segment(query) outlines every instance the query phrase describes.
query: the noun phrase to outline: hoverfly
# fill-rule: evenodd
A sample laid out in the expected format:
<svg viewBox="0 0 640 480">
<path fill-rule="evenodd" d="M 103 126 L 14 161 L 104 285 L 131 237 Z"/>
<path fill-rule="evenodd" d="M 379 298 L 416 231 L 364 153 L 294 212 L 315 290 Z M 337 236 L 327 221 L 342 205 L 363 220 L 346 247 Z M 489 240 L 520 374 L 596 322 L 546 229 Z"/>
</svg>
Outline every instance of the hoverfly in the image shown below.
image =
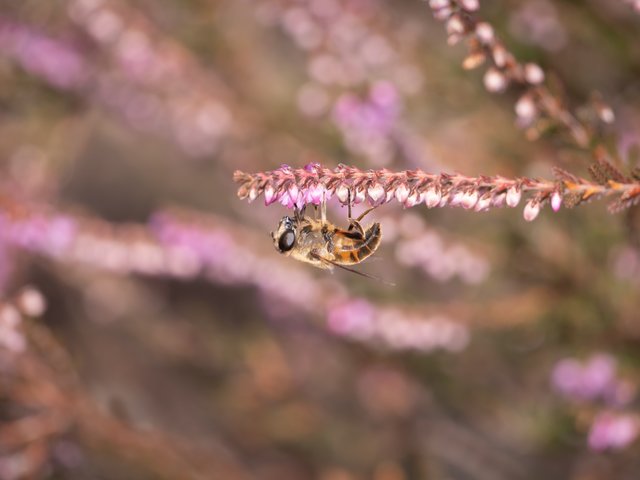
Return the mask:
<svg viewBox="0 0 640 480">
<path fill-rule="evenodd" d="M 275 232 L 270 232 L 276 251 L 302 262 L 308 263 L 318 268 L 331 270 L 336 267 L 370 278 L 378 280 L 377 278 L 350 268 L 347 266 L 358 264 L 373 254 L 381 243 L 382 231 L 379 223 L 373 223 L 365 229 L 361 224 L 362 219 L 376 207 L 372 207 L 368 209 L 355 219 L 351 217 L 351 202 L 349 198 L 348 207 L 348 213 L 349 225 L 347 229 L 341 229 L 326 220 L 326 204 L 323 200 L 320 206 L 321 214 L 320 219 L 310 217 L 305 215 L 306 206 L 301 210 L 295 208 L 293 217 L 286 216 L 281 219 Z"/>
</svg>

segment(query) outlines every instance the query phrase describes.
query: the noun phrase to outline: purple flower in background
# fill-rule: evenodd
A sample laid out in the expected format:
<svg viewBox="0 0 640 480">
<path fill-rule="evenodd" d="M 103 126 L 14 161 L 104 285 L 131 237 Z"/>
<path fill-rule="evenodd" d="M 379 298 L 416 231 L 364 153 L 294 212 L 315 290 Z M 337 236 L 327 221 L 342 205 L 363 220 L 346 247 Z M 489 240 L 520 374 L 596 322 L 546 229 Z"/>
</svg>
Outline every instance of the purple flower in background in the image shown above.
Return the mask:
<svg viewBox="0 0 640 480">
<path fill-rule="evenodd" d="M 596 451 L 613 450 L 617 450 L 625 448 L 631 444 L 637 437 L 640 432 L 640 422 L 636 416 L 628 414 L 618 414 L 610 412 L 602 412 L 596 416 L 589 431 L 588 442 L 590 448 Z"/>
<path fill-rule="evenodd" d="M 24 70 L 33 75 L 44 79 L 53 86 L 64 90 L 79 88 L 85 85 L 88 77 L 88 68 L 81 54 L 69 43 L 46 36 L 27 26 L 0 17 L 0 53 L 12 57 Z"/>
<path fill-rule="evenodd" d="M 551 378 L 552 384 L 555 390 L 570 400 L 579 401 L 601 401 L 610 408 L 621 407 L 628 404 L 633 400 L 635 393 L 634 385 L 617 377 L 617 363 L 614 357 L 608 354 L 600 353 L 592 356 L 585 362 L 570 358 L 560 361 L 554 368 Z M 590 448 L 597 451 L 626 448 L 636 438 L 640 430 L 640 422 L 636 416 L 605 410 L 597 413 L 591 424 L 588 436 L 588 443 Z"/>
<path fill-rule="evenodd" d="M 566 397 L 577 400 L 594 400 L 601 399 L 605 401 L 616 397 L 619 382 L 616 377 L 617 364 L 615 359 L 609 354 L 595 354 L 585 364 L 573 359 L 565 359 L 557 363 L 553 371 L 551 379 L 554 389 Z"/>
<path fill-rule="evenodd" d="M 327 323 L 330 330 L 337 334 L 362 339 L 369 337 L 372 333 L 374 329 L 375 308 L 370 303 L 363 299 L 356 299 L 337 306 L 329 311 L 327 318 Z"/>
<path fill-rule="evenodd" d="M 470 335 L 466 326 L 443 317 L 437 316 L 425 318 L 422 316 L 406 312 L 399 309 L 374 307 L 371 303 L 362 299 L 354 299 L 335 305 L 329 309 L 327 316 L 327 323 L 330 330 L 337 335 L 381 345 L 392 350 L 411 350 L 428 352 L 440 349 L 452 352 L 458 352 L 464 349 L 469 342 Z"/>
</svg>

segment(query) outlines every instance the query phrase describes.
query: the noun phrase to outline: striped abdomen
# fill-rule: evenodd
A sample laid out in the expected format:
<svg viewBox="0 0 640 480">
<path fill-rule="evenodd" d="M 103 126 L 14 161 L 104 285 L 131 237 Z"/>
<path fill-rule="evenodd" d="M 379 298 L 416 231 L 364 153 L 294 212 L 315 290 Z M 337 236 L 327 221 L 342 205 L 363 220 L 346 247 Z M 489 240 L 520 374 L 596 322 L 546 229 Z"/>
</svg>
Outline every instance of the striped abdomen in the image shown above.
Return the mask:
<svg viewBox="0 0 640 480">
<path fill-rule="evenodd" d="M 373 223 L 364 233 L 364 238 L 361 233 L 354 230 L 348 231 L 337 231 L 333 239 L 334 245 L 333 254 L 337 263 L 348 265 L 360 263 L 375 252 L 379 245 L 382 236 L 380 223 Z"/>
</svg>

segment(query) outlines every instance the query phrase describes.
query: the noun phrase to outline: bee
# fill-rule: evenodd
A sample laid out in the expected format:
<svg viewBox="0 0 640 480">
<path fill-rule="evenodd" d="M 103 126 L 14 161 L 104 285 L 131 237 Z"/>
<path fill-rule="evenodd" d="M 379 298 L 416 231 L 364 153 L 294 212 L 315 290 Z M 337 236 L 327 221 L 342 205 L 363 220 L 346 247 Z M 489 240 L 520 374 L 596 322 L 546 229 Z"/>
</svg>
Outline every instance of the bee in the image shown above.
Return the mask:
<svg viewBox="0 0 640 480">
<path fill-rule="evenodd" d="M 276 250 L 282 254 L 312 265 L 318 268 L 330 270 L 336 267 L 370 278 L 379 279 L 347 267 L 360 263 L 373 254 L 380 245 L 382 237 L 382 231 L 380 223 L 373 223 L 365 229 L 361 224 L 362 219 L 376 207 L 371 207 L 354 220 L 351 215 L 351 202 L 349 198 L 348 209 L 349 225 L 347 229 L 341 229 L 326 220 L 326 203 L 322 202 L 320 207 L 321 213 L 321 219 L 313 218 L 305 214 L 305 206 L 302 210 L 294 209 L 294 217 L 286 216 L 281 219 L 275 232 L 270 232 Z"/>
</svg>

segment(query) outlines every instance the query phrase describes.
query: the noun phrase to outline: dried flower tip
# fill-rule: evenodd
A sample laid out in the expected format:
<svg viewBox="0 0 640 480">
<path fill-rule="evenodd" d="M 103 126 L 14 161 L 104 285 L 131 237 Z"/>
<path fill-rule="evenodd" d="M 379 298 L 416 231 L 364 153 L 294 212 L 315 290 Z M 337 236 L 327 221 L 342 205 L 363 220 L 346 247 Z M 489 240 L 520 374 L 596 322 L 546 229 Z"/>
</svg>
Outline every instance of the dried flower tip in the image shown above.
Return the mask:
<svg viewBox="0 0 640 480">
<path fill-rule="evenodd" d="M 46 309 L 46 300 L 40 291 L 30 286 L 23 288 L 17 299 L 17 305 L 24 314 L 33 317 L 38 317 L 43 314 Z"/>
<path fill-rule="evenodd" d="M 478 51 L 473 53 L 472 53 L 465 58 L 462 65 L 465 70 L 470 70 L 475 68 L 479 66 L 486 61 L 486 54 L 482 51 Z"/>
<path fill-rule="evenodd" d="M 258 192 L 256 188 L 251 188 L 248 194 L 249 202 L 253 202 L 257 197 L 258 196 Z"/>
<path fill-rule="evenodd" d="M 481 22 L 476 25 L 475 33 L 478 39 L 481 43 L 486 44 L 491 44 L 495 39 L 493 27 L 489 23 L 485 22 Z"/>
<path fill-rule="evenodd" d="M 467 11 L 473 12 L 478 10 L 479 8 L 479 0 L 460 0 L 460 4 L 463 9 Z"/>
<path fill-rule="evenodd" d="M 407 199 L 409 195 L 409 189 L 404 184 L 400 184 L 395 190 L 395 196 L 396 200 L 400 203 L 404 203 Z"/>
<path fill-rule="evenodd" d="M 465 33 L 465 26 L 462 19 L 459 15 L 453 15 L 447 22 L 446 28 L 448 35 L 457 35 Z"/>
<path fill-rule="evenodd" d="M 478 201 L 478 193 L 475 191 L 471 191 L 473 192 L 468 192 L 464 193 L 462 197 L 460 202 L 463 208 L 467 209 L 471 209 L 474 208 Z"/>
<path fill-rule="evenodd" d="M 451 6 L 450 0 L 429 0 L 429 5 L 431 9 L 438 10 L 447 7 Z"/>
<path fill-rule="evenodd" d="M 376 183 L 368 188 L 367 192 L 369 196 L 373 203 L 375 203 L 379 200 L 385 196 L 385 191 L 381 184 Z"/>
<path fill-rule="evenodd" d="M 545 77 L 544 72 L 541 67 L 536 64 L 532 63 L 527 63 L 524 67 L 524 75 L 525 79 L 529 84 L 534 85 L 538 85 L 544 82 Z"/>
<path fill-rule="evenodd" d="M 441 198 L 441 193 L 438 189 L 434 188 L 430 188 L 425 195 L 425 203 L 429 208 L 433 208 L 439 205 Z"/>
<path fill-rule="evenodd" d="M 517 186 L 513 186 L 508 189 L 506 197 L 506 202 L 508 206 L 514 208 L 519 204 L 521 197 L 521 190 Z"/>
<path fill-rule="evenodd" d="M 498 70 L 494 68 L 490 68 L 484 75 L 484 84 L 487 90 L 494 93 L 504 91 L 508 83 L 507 79 L 503 73 Z"/>
<path fill-rule="evenodd" d="M 559 191 L 554 191 L 551 197 L 551 202 L 550 200 L 551 206 L 553 211 L 556 212 L 561 208 L 562 202 L 562 196 Z"/>
<path fill-rule="evenodd" d="M 346 204 L 349 200 L 349 189 L 346 185 L 342 184 L 336 189 L 336 194 L 341 203 Z"/>
<path fill-rule="evenodd" d="M 524 209 L 523 215 L 525 220 L 530 222 L 534 220 L 538 215 L 540 211 L 540 203 L 535 200 L 530 200 L 526 205 Z"/>
<path fill-rule="evenodd" d="M 534 100 L 531 95 L 525 94 L 518 100 L 515 106 L 515 110 L 516 114 L 519 118 L 523 120 L 528 121 L 532 120 L 537 114 L 537 108 Z"/>
</svg>

